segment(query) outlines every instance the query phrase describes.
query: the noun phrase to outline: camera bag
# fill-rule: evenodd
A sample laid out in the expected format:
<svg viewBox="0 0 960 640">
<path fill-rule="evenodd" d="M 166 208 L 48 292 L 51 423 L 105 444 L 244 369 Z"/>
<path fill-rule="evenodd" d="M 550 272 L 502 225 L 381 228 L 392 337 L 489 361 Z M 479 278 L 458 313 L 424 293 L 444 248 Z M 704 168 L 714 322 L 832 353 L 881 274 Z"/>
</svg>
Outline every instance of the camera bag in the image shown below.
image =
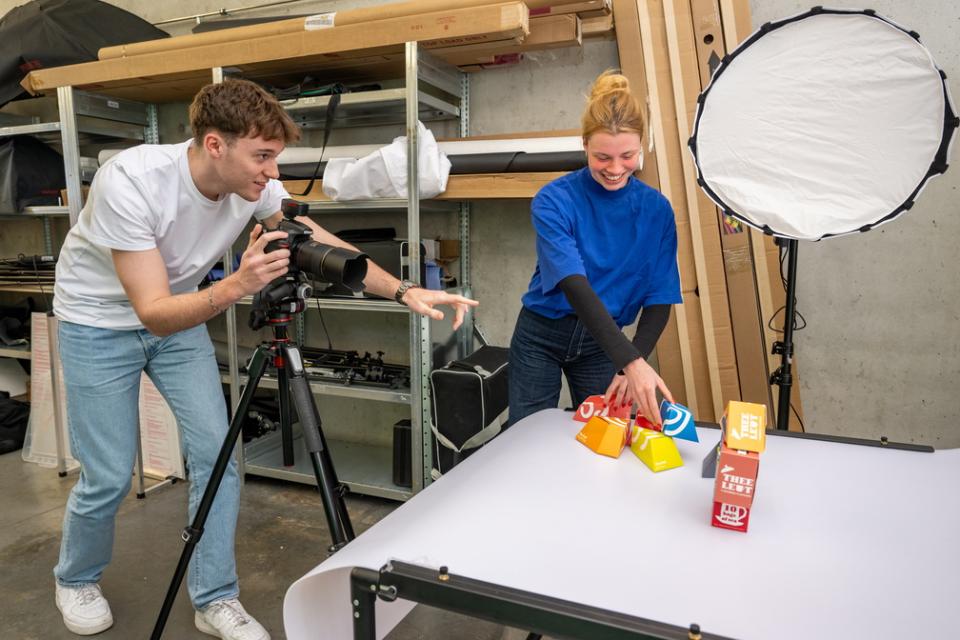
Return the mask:
<svg viewBox="0 0 960 640">
<path fill-rule="evenodd" d="M 509 349 L 485 345 L 466 358 L 452 362 L 431 372 L 431 384 L 434 444 L 434 476 L 441 475 L 499 433 L 508 407 L 508 367 Z"/>
</svg>

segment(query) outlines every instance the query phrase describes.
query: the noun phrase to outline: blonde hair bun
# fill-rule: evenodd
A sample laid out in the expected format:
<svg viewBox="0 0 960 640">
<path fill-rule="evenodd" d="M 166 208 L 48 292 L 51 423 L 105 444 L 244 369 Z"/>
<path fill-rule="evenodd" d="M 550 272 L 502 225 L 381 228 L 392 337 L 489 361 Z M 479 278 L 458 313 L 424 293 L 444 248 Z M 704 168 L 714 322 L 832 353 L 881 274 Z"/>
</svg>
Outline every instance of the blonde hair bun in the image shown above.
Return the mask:
<svg viewBox="0 0 960 640">
<path fill-rule="evenodd" d="M 582 118 L 582 134 L 585 140 L 595 133 L 602 131 L 615 135 L 622 132 L 635 133 L 643 137 L 645 126 L 644 113 L 639 102 L 630 91 L 629 79 L 613 70 L 607 70 L 596 79 L 591 87 L 587 105 Z"/>
</svg>

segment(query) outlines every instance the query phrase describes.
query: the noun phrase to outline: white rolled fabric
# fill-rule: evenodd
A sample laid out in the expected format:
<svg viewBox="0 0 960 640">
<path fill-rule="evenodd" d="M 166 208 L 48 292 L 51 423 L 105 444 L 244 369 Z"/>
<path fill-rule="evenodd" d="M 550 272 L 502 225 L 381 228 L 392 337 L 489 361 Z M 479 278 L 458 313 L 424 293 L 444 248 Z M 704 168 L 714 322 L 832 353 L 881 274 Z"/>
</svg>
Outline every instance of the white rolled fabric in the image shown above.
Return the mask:
<svg viewBox="0 0 960 640">
<path fill-rule="evenodd" d="M 391 143 L 360 159 L 332 158 L 327 161 L 323 176 L 323 192 L 332 199 L 338 201 L 365 200 L 375 198 L 407 198 L 407 136 L 399 136 Z M 450 160 L 440 151 L 432 132 L 418 122 L 418 164 L 420 197 L 431 198 L 445 191 L 451 167 Z"/>
</svg>

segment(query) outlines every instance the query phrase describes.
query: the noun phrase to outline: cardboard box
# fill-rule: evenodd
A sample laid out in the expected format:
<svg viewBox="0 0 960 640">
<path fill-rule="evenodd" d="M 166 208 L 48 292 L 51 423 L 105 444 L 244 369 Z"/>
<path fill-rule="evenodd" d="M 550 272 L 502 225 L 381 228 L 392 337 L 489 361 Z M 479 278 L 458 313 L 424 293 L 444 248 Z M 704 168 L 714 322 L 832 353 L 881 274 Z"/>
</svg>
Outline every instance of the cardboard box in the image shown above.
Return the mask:
<svg viewBox="0 0 960 640">
<path fill-rule="evenodd" d="M 759 465 L 759 454 L 751 451 L 737 450 L 721 445 L 717 460 L 714 496 L 714 501 L 746 508 L 751 508 L 755 494 Z"/>
<path fill-rule="evenodd" d="M 576 439 L 596 453 L 615 458 L 619 457 L 626 443 L 628 421 L 618 418 L 595 416 L 589 420 L 577 435 Z"/>
<path fill-rule="evenodd" d="M 460 258 L 460 243 L 459 239 L 440 239 L 438 257 L 442 260 L 452 260 Z"/>
<path fill-rule="evenodd" d="M 219 43 L 31 71 L 20 84 L 33 95 L 61 86 L 86 87 L 106 94 L 111 86 L 122 87 L 132 84 L 143 87 L 173 76 L 182 77 L 193 72 L 201 73 L 209 83 L 211 67 L 242 67 L 248 77 L 270 70 L 285 70 L 292 73 L 296 65 L 320 66 L 329 55 L 336 58 L 402 51 L 405 42 L 416 39 L 424 48 L 436 48 L 520 38 L 529 35 L 529 11 L 521 1 L 426 13 L 314 31 L 247 38 L 231 42 L 229 46 Z"/>
<path fill-rule="evenodd" d="M 634 427 L 631 436 L 631 450 L 653 473 L 682 466 L 683 462 L 675 443 L 673 439 L 657 431 Z"/>
<path fill-rule="evenodd" d="M 699 442 L 694 419 L 691 411 L 686 407 L 677 403 L 671 403 L 665 399 L 661 401 L 660 410 L 660 415 L 662 422 L 662 430 L 664 434 L 670 437 L 683 439 L 695 442 Z"/>
<path fill-rule="evenodd" d="M 725 445 L 732 449 L 751 451 L 762 453 L 765 448 L 765 431 L 767 422 L 765 405 L 735 401 L 730 401 L 727 406 L 722 423 Z"/>
<path fill-rule="evenodd" d="M 748 529 L 750 510 L 749 508 L 714 501 L 711 519 L 711 525 L 715 527 L 737 531 L 746 533 Z"/>
<path fill-rule="evenodd" d="M 612 407 L 607 405 L 603 395 L 593 395 L 585 399 L 577 409 L 574 415 L 574 420 L 586 423 L 592 418 L 596 416 L 621 418 L 629 422 L 629 415 L 630 407 L 626 405 L 618 407 Z"/>
<path fill-rule="evenodd" d="M 67 206 L 69 204 L 68 199 L 68 193 L 67 189 L 61 189 L 60 192 L 60 199 L 63 206 Z M 82 199 L 85 204 L 88 196 L 90 186 L 86 185 L 81 186 Z"/>
</svg>

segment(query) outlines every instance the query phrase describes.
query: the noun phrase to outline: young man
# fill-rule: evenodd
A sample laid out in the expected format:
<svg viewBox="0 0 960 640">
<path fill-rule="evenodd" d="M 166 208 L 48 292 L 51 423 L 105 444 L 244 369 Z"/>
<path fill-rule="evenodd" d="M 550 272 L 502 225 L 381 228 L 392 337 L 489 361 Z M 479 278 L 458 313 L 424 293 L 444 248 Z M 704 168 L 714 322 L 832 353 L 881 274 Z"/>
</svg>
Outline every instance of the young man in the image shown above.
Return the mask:
<svg viewBox="0 0 960 640">
<path fill-rule="evenodd" d="M 218 368 L 204 322 L 245 296 L 253 294 L 287 271 L 290 253 L 285 249 L 264 253 L 267 243 L 285 236 L 284 231 L 263 232 L 281 221 L 280 202 L 287 194 L 278 181 L 277 157 L 287 143 L 299 140 L 299 130 L 273 97 L 250 81 L 232 80 L 202 88 L 190 106 L 191 140 L 177 145 L 142 145 L 116 155 L 98 171 L 78 221 L 66 238 L 57 267 L 54 310 L 58 320 L 72 453 L 81 462 L 81 473 L 67 504 L 59 562 L 55 568 L 57 605 L 69 630 L 90 636 L 111 627 L 114 618 L 97 582 L 111 558 L 115 513 L 129 489 L 137 446 L 138 394 L 141 371 L 149 375 L 176 415 L 190 476 L 189 516 L 192 521 L 228 427 Z M 235 463 L 227 469 L 190 565 L 187 583 L 198 629 L 211 635 L 234 640 L 265 640 L 270 635 L 240 605 L 234 553 L 234 537 L 239 504 L 239 479 Z M 453 305 L 457 328 L 472 300 L 403 283 L 370 262 L 364 285 L 373 293 L 398 300 L 416 312 L 438 319 L 444 317 L 436 305 Z M 200 292 L 198 283 L 253 217 L 262 223 L 253 228 L 238 271 Z M 307 219 L 300 218 L 313 229 L 313 240 L 353 248 Z"/>
</svg>

